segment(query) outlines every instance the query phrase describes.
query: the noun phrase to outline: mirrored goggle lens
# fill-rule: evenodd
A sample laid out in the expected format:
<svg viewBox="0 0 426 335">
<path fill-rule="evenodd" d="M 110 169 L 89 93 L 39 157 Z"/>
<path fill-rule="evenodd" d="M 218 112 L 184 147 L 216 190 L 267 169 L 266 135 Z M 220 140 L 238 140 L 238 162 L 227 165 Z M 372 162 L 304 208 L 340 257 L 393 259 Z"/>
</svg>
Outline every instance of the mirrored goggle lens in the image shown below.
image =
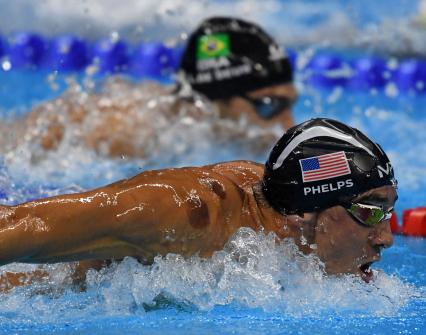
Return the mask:
<svg viewBox="0 0 426 335">
<path fill-rule="evenodd" d="M 352 204 L 348 210 L 353 216 L 364 224 L 368 226 L 373 226 L 381 222 L 390 219 L 392 214 L 384 212 L 381 208 L 378 207 L 359 204 Z"/>
<path fill-rule="evenodd" d="M 292 105 L 292 100 L 285 97 L 269 97 L 255 98 L 245 97 L 252 103 L 256 110 L 259 116 L 265 119 L 271 118 L 285 110 L 289 109 Z"/>
</svg>

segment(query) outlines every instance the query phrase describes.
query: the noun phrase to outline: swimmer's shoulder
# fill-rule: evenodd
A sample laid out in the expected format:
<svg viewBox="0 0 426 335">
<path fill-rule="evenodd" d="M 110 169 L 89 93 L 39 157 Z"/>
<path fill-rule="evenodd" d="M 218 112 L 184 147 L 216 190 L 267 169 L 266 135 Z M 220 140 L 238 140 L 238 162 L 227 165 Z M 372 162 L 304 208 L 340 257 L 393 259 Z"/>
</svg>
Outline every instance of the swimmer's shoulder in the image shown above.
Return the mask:
<svg viewBox="0 0 426 335">
<path fill-rule="evenodd" d="M 262 180 L 264 171 L 264 165 L 256 162 L 243 160 L 239 160 L 237 161 L 223 162 L 207 166 L 211 171 L 218 174 L 230 179 L 239 185 L 243 187 L 246 185 L 256 183 Z"/>
<path fill-rule="evenodd" d="M 251 189 L 252 186 L 262 180 L 264 168 L 263 164 L 261 164 L 251 161 L 239 160 L 241 161 L 234 161 L 218 163 L 199 167 L 192 167 L 170 168 L 158 170 L 145 171 L 131 178 L 127 179 L 108 185 L 109 188 L 114 188 L 133 187 L 140 184 L 147 183 L 160 183 L 166 185 L 184 185 L 193 183 L 201 178 L 215 178 L 219 184 L 230 182 L 240 188 L 246 188 Z"/>
</svg>

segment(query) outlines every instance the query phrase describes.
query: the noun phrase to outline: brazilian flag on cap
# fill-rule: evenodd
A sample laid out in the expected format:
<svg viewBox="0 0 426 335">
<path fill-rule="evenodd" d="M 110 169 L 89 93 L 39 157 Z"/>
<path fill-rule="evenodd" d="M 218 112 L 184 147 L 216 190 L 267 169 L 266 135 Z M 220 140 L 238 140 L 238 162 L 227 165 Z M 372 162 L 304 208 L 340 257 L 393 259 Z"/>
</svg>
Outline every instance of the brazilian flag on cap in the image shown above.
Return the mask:
<svg viewBox="0 0 426 335">
<path fill-rule="evenodd" d="M 199 37 L 198 42 L 197 59 L 201 59 L 216 58 L 221 56 L 225 56 L 229 55 L 230 51 L 229 34 L 212 34 L 210 35 L 206 35 Z"/>
</svg>

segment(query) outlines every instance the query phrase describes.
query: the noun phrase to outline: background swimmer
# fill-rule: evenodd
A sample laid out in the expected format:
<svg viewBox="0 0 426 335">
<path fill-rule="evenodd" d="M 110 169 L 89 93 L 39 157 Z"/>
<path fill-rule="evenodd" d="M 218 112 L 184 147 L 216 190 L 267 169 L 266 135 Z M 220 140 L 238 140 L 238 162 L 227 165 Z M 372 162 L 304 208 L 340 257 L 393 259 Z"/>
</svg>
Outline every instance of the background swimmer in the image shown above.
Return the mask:
<svg viewBox="0 0 426 335">
<path fill-rule="evenodd" d="M 293 75 L 290 62 L 283 50 L 264 30 L 255 24 L 234 18 L 214 17 L 204 21 L 190 36 L 181 62 L 180 73 L 182 82 L 189 82 L 192 88 L 218 103 L 223 117 L 239 118 L 243 115 L 247 116 L 252 122 L 265 126 L 279 124 L 286 130 L 294 125 L 291 108 L 297 97 L 297 93 L 293 84 Z"/>
<path fill-rule="evenodd" d="M 276 144 L 265 166 L 253 162 L 237 161 L 206 166 L 143 172 L 135 177 L 87 192 L 37 200 L 14 206 L 0 206 L 0 263 L 5 264 L 17 261 L 27 263 L 62 262 L 82 260 L 99 260 L 98 263 L 81 263 L 80 273 L 84 273 L 85 267 L 102 266 L 106 260 L 133 256 L 143 263 L 150 263 L 156 255 L 175 253 L 187 256 L 197 254 L 203 257 L 210 257 L 214 251 L 221 250 L 229 238 L 241 228 L 274 233 L 279 239 L 292 238 L 302 253 L 317 255 L 327 274 L 354 274 L 368 281 L 372 280 L 371 264 L 380 259 L 381 249 L 393 245 L 389 221 L 397 197 L 396 183 L 391 165 L 382 149 L 357 130 L 331 119 L 313 119 L 291 129 Z M 325 189 L 322 185 L 337 184 L 342 181 L 346 186 Z M 305 192 L 306 187 L 318 188 L 320 192 Z"/>
<path fill-rule="evenodd" d="M 293 125 L 291 107 L 297 97 L 292 81 L 292 70 L 288 59 L 275 41 L 254 23 L 232 18 L 212 18 L 203 22 L 190 37 L 182 60 L 178 89 L 146 82 L 138 86 L 118 78 L 108 80 L 99 94 L 85 92 L 77 85 L 71 86 L 67 93 L 57 99 L 38 106 L 24 119 L 7 126 L 10 140 L 2 145 L 4 152 L 24 142 L 39 146 L 45 150 L 56 150 L 64 140 L 75 145 L 82 145 L 93 149 L 101 155 L 114 156 L 149 157 L 158 145 L 159 136 L 172 125 L 181 122 L 187 127 L 191 127 L 200 120 L 208 120 L 213 134 L 212 139 L 216 138 L 226 143 L 240 139 L 242 143 L 262 152 L 281 135 L 282 128 L 287 129 Z M 259 125 L 261 135 L 251 142 L 247 135 L 247 125 Z M 196 78 L 204 78 L 214 76 L 209 82 L 201 82 Z M 272 126 L 280 127 L 279 131 L 271 130 Z"/>
</svg>

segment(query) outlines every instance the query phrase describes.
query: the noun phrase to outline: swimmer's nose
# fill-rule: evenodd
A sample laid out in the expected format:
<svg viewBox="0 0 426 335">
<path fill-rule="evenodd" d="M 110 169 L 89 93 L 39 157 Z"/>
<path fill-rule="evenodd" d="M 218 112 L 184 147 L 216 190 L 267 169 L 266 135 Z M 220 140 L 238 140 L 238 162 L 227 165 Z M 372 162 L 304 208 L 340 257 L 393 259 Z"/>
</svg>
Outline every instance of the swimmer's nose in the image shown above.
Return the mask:
<svg viewBox="0 0 426 335">
<path fill-rule="evenodd" d="M 390 225 L 390 220 L 386 220 L 379 224 L 375 230 L 373 235 L 372 242 L 375 247 L 384 248 L 388 248 L 392 246 L 393 244 L 393 236 Z"/>
</svg>

